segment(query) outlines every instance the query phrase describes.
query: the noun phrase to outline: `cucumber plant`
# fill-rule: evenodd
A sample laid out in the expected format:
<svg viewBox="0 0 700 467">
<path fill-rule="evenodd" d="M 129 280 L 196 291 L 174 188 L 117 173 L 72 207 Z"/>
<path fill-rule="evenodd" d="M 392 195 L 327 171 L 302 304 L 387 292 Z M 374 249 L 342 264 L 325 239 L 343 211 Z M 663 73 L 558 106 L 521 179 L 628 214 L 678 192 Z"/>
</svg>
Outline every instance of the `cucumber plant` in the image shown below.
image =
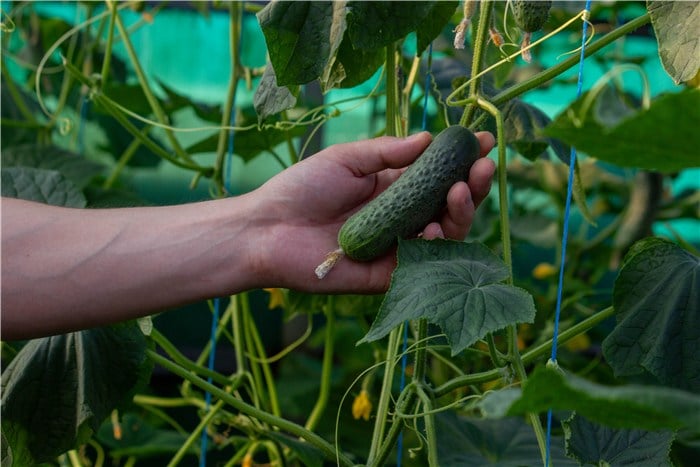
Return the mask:
<svg viewBox="0 0 700 467">
<path fill-rule="evenodd" d="M 691 183 L 668 189 L 697 167 L 700 54 L 683 38 L 696 38 L 700 5 L 694 2 L 595 2 L 589 15 L 564 2 L 470 1 L 348 2 L 195 3 L 203 25 L 209 16 L 227 17 L 230 70 L 224 104 L 212 107 L 147 76 L 132 34 L 169 14 L 166 2 L 75 2 L 76 22 L 62 21 L 35 2 L 16 2 L 2 19 L 2 196 L 40 196 L 20 189 L 20 179 L 53 180 L 52 189 L 71 207 L 135 204 L 140 198 L 127 190 L 130 171 L 157 159 L 191 176 L 193 188 L 208 183 L 214 197 L 225 193 L 227 137 L 235 131 L 237 156 L 285 165 L 305 154 L 315 135 L 361 109 L 372 108 L 368 132 L 404 136 L 421 128 L 419 115 L 426 111 L 426 127 L 437 136 L 423 156 L 388 190 L 347 222 L 339 233 L 339 247 L 356 261 L 395 249 L 398 262 L 389 291 L 381 296 L 324 296 L 271 288 L 262 295 L 272 308 L 280 308 L 291 330 L 300 322 L 307 325 L 278 353 L 264 345 L 269 310 L 257 310 L 255 291 L 228 297 L 214 334 L 217 347 L 232 348 L 237 369 L 231 374 L 207 368 L 211 344 L 193 359 L 150 320 L 21 344 L 2 342 L 2 465 L 192 464 L 196 455 L 224 465 L 379 465 L 399 463 L 410 465 L 490 465 L 494 459 L 518 465 L 562 465 L 631 463 L 643 453 L 652 464 L 695 465 L 700 408 L 698 305 L 698 240 L 677 231 L 676 220 L 698 223 L 698 188 Z M 484 129 L 497 133 L 498 190 L 482 204 L 467 242 L 411 238 L 443 205 L 445 188 L 465 176 L 478 151 L 472 132 Z M 596 27 L 585 53 L 610 70 L 578 99 L 568 98 L 558 111 L 546 113 L 533 104 L 535 94 L 566 86 L 580 59 L 567 37 L 579 34 L 584 20 Z M 564 266 L 561 257 L 571 144 L 582 151 L 572 171 L 575 203 Z M 156 364 L 182 384 L 165 395 L 143 386 Z M 252 29 L 261 32 L 270 62 L 247 63 L 243 57 Z M 630 57 L 623 41 L 639 32 L 655 50 L 649 57 Z M 641 96 L 630 93 L 629 75 L 671 80 L 665 91 L 646 85 Z M 207 127 L 193 129 L 176 124 L 183 110 L 195 114 Z M 543 421 L 548 409 L 555 410 L 552 436 L 548 444 Z M 187 145 L 178 136 L 212 130 L 208 137 Z M 551 324 L 559 302 L 562 331 L 554 338 Z M 560 346 L 558 362 L 547 362 L 553 346 Z M 327 101 L 312 98 L 315 83 Z M 653 181 L 653 191 L 634 182 Z M 500 43 L 499 25 L 510 43 Z M 524 63 L 534 49 L 534 65 Z M 100 153 L 99 163 L 84 156 Z M 245 90 L 251 99 L 235 99 Z"/>
</svg>

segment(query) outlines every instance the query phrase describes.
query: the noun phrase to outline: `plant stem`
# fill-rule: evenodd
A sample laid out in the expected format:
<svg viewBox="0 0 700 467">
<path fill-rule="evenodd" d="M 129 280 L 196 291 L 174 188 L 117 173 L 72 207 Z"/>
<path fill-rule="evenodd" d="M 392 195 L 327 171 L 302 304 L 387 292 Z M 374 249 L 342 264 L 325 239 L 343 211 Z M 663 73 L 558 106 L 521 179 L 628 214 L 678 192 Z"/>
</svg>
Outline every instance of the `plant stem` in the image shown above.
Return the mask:
<svg viewBox="0 0 700 467">
<path fill-rule="evenodd" d="M 495 380 L 502 376 L 498 368 L 486 371 L 456 377 L 433 390 L 434 397 L 441 397 L 459 388 Z M 559 345 L 594 327 L 601 322 L 614 315 L 614 311 L 613 307 L 608 307 L 587 318 L 568 329 L 559 333 L 557 340 L 557 344 Z M 529 365 L 539 358 L 546 356 L 551 351 L 552 343 L 552 338 L 550 340 L 535 347 L 522 354 L 521 359 L 523 365 Z"/>
<path fill-rule="evenodd" d="M 328 459 L 338 459 L 342 465 L 350 467 L 355 464 L 342 453 L 337 453 L 335 448 L 321 437 L 290 421 L 273 415 L 248 404 L 216 386 L 197 376 L 192 374 L 186 369 L 151 350 L 147 348 L 146 353 L 153 361 L 174 374 L 189 381 L 201 389 L 210 393 L 235 409 L 244 414 L 260 421 L 276 427 L 302 439 L 319 449 Z"/>
<path fill-rule="evenodd" d="M 528 91 L 538 87 L 561 74 L 579 63 L 580 59 L 579 55 L 574 55 L 546 69 L 526 80 L 502 91 L 489 100 L 495 105 L 499 106 L 508 101 L 523 94 Z M 585 58 L 591 55 L 609 44 L 646 24 L 650 21 L 650 15 L 647 13 L 615 29 L 596 41 L 586 46 L 584 53 Z"/>
<path fill-rule="evenodd" d="M 367 467 L 384 465 L 393 448 L 397 441 L 403 425 L 403 421 L 399 414 L 412 411 L 415 405 L 417 396 L 414 384 L 409 384 L 399 398 L 396 405 L 396 414 L 385 439 L 377 453 L 376 458 L 372 461 L 368 458 Z"/>
<path fill-rule="evenodd" d="M 482 0 L 479 5 L 480 13 L 477 31 L 473 41 L 474 47 L 470 76 L 477 76 L 482 68 L 485 55 L 485 50 L 489 42 L 489 38 L 488 34 L 491 21 L 491 17 L 493 9 L 493 0 Z M 460 120 L 460 125 L 467 127 L 474 117 L 477 107 L 475 104 L 467 106 Z M 474 97 L 481 95 L 481 77 L 477 77 L 471 81 L 470 87 L 469 96 Z"/>
<path fill-rule="evenodd" d="M 425 381 L 427 364 L 427 345 L 426 340 L 428 328 L 428 324 L 426 319 L 420 319 L 418 322 L 418 327 L 416 341 L 416 348 L 414 364 L 413 381 L 420 385 Z M 405 324 L 407 327 L 408 323 Z"/>
<path fill-rule="evenodd" d="M 260 365 L 266 385 L 269 398 L 271 412 L 275 415 L 279 416 L 281 412 L 278 400 L 276 387 L 275 383 L 260 335 L 250 309 L 249 298 L 247 293 L 241 294 L 242 302 L 242 310 L 246 317 L 248 336 L 250 340 L 254 351 L 253 354 L 258 356 L 258 364 Z"/>
<path fill-rule="evenodd" d="M 436 434 L 435 422 L 432 402 L 430 397 L 425 392 L 422 386 L 418 385 L 416 389 L 417 394 L 422 406 L 424 413 L 423 417 L 425 425 L 425 433 L 427 440 L 427 449 L 428 465 L 432 467 L 439 467 L 438 450 L 438 446 Z"/>
<path fill-rule="evenodd" d="M 332 295 L 327 298 L 327 305 L 325 310 L 326 320 L 323 361 L 322 362 L 321 378 L 318 398 L 304 427 L 309 430 L 314 430 L 318 424 L 329 400 L 331 385 L 331 378 L 332 374 L 335 336 L 335 299 Z"/>
<path fill-rule="evenodd" d="M 224 402 L 223 400 L 219 400 L 216 404 L 213 405 L 202 419 L 198 425 L 190 434 L 180 447 L 167 466 L 172 467 L 177 465 L 187 453 L 192 445 L 200 438 L 202 432 L 212 420 L 223 406 Z"/>
<path fill-rule="evenodd" d="M 225 163 L 227 151 L 227 142 L 230 130 L 228 128 L 231 123 L 231 117 L 235 103 L 237 89 L 240 78 L 240 71 L 239 45 L 241 38 L 241 3 L 232 1 L 229 5 L 229 18 L 230 74 L 231 74 L 228 86 L 227 97 L 222 114 L 221 124 L 222 128 L 219 132 L 216 155 L 215 170 L 212 178 L 219 196 L 226 193 L 227 189 L 224 185 L 224 177 Z"/>
<path fill-rule="evenodd" d="M 164 336 L 155 328 L 151 332 L 151 337 L 157 345 L 161 347 L 168 355 L 172 359 L 180 365 L 192 372 L 205 377 L 210 378 L 220 384 L 226 385 L 230 384 L 230 380 L 219 373 L 210 370 L 193 362 L 186 357 Z"/>
<path fill-rule="evenodd" d="M 107 189 L 111 188 L 123 170 L 141 145 L 141 139 L 135 137 L 123 152 L 116 164 L 103 184 L 103 188 Z M 151 126 L 149 125 L 145 125 L 140 132 L 143 138 L 147 138 L 147 134 L 150 132 Z"/>
<path fill-rule="evenodd" d="M 567 329 L 559 333 L 557 341 L 558 345 L 567 341 L 587 331 L 606 319 L 614 315 L 614 308 L 611 306 L 602 310 Z M 524 364 L 528 364 L 539 358 L 543 357 L 550 353 L 553 342 L 551 338 L 550 340 L 537 346 L 522 354 L 522 360 Z"/>
<path fill-rule="evenodd" d="M 386 135 L 391 136 L 397 136 L 397 86 L 396 63 L 395 44 L 393 43 L 386 46 L 385 70 L 386 90 Z"/>
<path fill-rule="evenodd" d="M 143 70 L 128 33 L 118 13 L 113 12 L 117 29 L 118 29 L 128 56 L 131 62 L 142 90 L 158 122 L 162 124 L 168 124 L 168 119 L 159 102 L 152 92 L 146 76 Z M 184 151 L 179 142 L 175 137 L 173 132 L 169 128 L 165 128 L 165 133 L 167 138 L 178 157 L 191 162 L 191 157 Z"/>
<path fill-rule="evenodd" d="M 389 334 L 385 362 L 385 368 L 380 397 L 377 407 L 375 423 L 373 431 L 371 444 L 367 463 L 371 464 L 374 460 L 384 437 L 385 425 L 389 410 L 394 371 L 395 371 L 395 362 L 398 350 L 402 326 L 393 329 Z"/>
<path fill-rule="evenodd" d="M 112 50 L 114 39 L 114 31 L 116 16 L 118 14 L 113 1 L 109 0 L 106 3 L 110 11 L 109 27 L 106 41 L 105 50 L 101 72 L 101 79 L 100 88 L 103 89 L 108 80 L 111 60 Z"/>
</svg>

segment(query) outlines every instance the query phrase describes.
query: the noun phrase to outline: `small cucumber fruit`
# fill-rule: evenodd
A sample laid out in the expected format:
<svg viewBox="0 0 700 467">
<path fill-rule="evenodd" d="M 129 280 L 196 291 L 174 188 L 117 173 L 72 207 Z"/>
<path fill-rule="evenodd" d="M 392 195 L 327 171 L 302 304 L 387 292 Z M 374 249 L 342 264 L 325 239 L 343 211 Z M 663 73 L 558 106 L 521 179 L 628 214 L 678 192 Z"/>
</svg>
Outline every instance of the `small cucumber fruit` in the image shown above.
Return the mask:
<svg viewBox="0 0 700 467">
<path fill-rule="evenodd" d="M 539 1 L 517 0 L 512 0 L 512 7 L 515 21 L 518 27 L 523 31 L 527 33 L 531 33 L 540 30 L 544 25 L 548 19 L 552 1 Z"/>
<path fill-rule="evenodd" d="M 405 238 L 416 234 L 437 216 L 446 204 L 447 193 L 453 184 L 461 180 L 466 181 L 471 167 L 480 155 L 480 145 L 475 135 L 465 127 L 455 125 L 447 128 L 438 134 L 413 164 L 389 187 L 346 221 L 340 230 L 338 236 L 338 243 L 344 254 L 354 260 L 363 261 L 371 260 L 385 254 L 397 241 L 397 237 Z"/>
</svg>

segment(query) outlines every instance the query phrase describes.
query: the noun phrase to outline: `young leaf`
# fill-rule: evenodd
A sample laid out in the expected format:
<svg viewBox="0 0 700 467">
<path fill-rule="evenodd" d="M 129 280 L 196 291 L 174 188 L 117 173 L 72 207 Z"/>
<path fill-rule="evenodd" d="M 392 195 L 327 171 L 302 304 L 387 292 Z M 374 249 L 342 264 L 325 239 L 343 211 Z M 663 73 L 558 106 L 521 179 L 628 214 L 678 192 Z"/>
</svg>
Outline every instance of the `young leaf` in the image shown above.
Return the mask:
<svg viewBox="0 0 700 467">
<path fill-rule="evenodd" d="M 700 433 L 700 396 L 686 391 L 664 387 L 629 384 L 624 386 L 604 386 L 554 368 L 539 367 L 535 370 L 524 384 L 522 390 L 514 388 L 490 393 L 479 403 L 485 416 L 494 417 L 521 415 L 528 413 L 543 413 L 550 409 L 557 410 L 572 410 L 592 421 L 616 428 L 629 428 L 649 430 L 686 428 L 695 433 Z"/>
<path fill-rule="evenodd" d="M 648 372 L 655 376 L 662 384 L 693 391 L 700 391 L 700 259 L 671 242 L 658 238 L 648 238 L 636 243 L 626 257 L 614 286 L 613 302 L 617 315 L 617 325 L 603 342 L 603 353 L 617 376 L 628 376 Z"/>
<path fill-rule="evenodd" d="M 2 196 L 16 198 L 59 206 L 82 208 L 86 206 L 86 200 L 82 192 L 76 187 L 74 183 L 67 179 L 59 171 L 26 167 L 2 167 L 1 172 Z"/>
<path fill-rule="evenodd" d="M 145 356 L 145 349 L 149 345 L 135 321 L 111 326 L 29 341 L 4 370 L 2 376 L 2 430 L 17 465 L 33 465 L 51 460 L 62 453 L 87 441 L 114 408 L 129 401 L 135 390 L 149 377 L 152 366 Z"/>
<path fill-rule="evenodd" d="M 562 423 L 565 434 L 567 455 L 579 461 L 580 465 L 592 465 L 637 466 L 641 465 L 670 466 L 669 452 L 674 436 L 673 431 L 663 430 L 654 432 L 636 429 L 612 429 L 592 422 L 579 415 L 575 415 Z"/>
<path fill-rule="evenodd" d="M 344 28 L 345 2 L 319 1 L 280 1 L 268 3 L 257 15 L 258 19 L 266 40 L 270 59 L 276 75 L 278 86 L 282 86 L 308 83 L 319 77 L 328 63 L 333 58 L 342 39 Z"/>
<path fill-rule="evenodd" d="M 663 95 L 654 100 L 648 109 L 638 110 L 614 123 L 610 122 L 609 116 L 602 111 L 605 107 L 600 104 L 603 94 L 597 98 L 598 102 L 584 109 L 582 104 L 590 99 L 589 92 L 573 103 L 557 117 L 544 130 L 544 134 L 558 138 L 591 156 L 622 167 L 634 167 L 668 173 L 691 167 L 700 166 L 697 150 L 700 145 L 700 133 L 695 129 L 700 118 L 700 90 L 686 89 L 677 93 Z"/>
<path fill-rule="evenodd" d="M 700 2 L 664 1 L 647 1 L 647 7 L 658 44 L 659 54 L 663 67 L 676 84 L 690 80 L 697 74 L 700 67 L 700 41 L 698 37 L 698 24 L 700 24 Z"/>
<path fill-rule="evenodd" d="M 542 136 L 542 130 L 552 121 L 545 113 L 536 107 L 519 99 L 513 99 L 506 104 L 502 110 L 505 123 L 504 127 L 507 144 L 523 156 L 531 160 L 541 157 L 550 146 L 559 159 L 568 165 L 570 156 L 570 150 L 568 146 L 553 138 Z"/>
<path fill-rule="evenodd" d="M 367 342 L 380 339 L 405 320 L 424 319 L 439 326 L 446 335 L 454 356 L 487 334 L 503 328 L 511 324 L 534 321 L 535 312 L 534 301 L 525 290 L 501 283 L 508 278 L 508 268 L 497 256 L 482 244 L 461 242 L 437 239 L 429 241 L 421 239 L 400 240 L 398 250 L 398 265 L 392 276 L 391 286 L 385 297 L 378 314 L 368 333 L 360 342 Z"/>
<path fill-rule="evenodd" d="M 258 117 L 259 125 L 268 117 L 293 107 L 296 103 L 299 90 L 299 86 L 278 86 L 276 82 L 275 74 L 271 64 L 268 61 L 261 79 L 256 89 L 253 100 L 253 104 Z"/>
<path fill-rule="evenodd" d="M 533 466 L 542 464 L 541 455 L 533 429 L 523 419 L 514 417 L 498 420 L 480 419 L 461 416 L 451 411 L 437 414 L 435 418 L 436 431 L 440 441 L 438 445 L 438 456 L 441 466 L 479 467 L 486 466 Z M 576 462 L 566 457 L 564 450 L 564 440 L 556 436 L 551 438 L 551 450 L 550 454 L 553 465 L 560 466 L 578 466 Z"/>
</svg>

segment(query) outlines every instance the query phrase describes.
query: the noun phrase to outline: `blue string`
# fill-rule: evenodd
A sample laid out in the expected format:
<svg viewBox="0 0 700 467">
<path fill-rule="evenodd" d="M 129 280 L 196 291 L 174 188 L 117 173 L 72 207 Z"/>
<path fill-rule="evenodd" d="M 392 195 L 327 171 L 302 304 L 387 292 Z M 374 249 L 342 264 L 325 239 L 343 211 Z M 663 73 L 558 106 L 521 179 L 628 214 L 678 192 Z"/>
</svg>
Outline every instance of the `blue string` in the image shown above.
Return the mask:
<svg viewBox="0 0 700 467">
<path fill-rule="evenodd" d="M 208 369 L 213 372 L 215 361 L 216 337 L 220 313 L 220 305 L 221 299 L 218 297 L 213 299 L 213 312 L 211 324 L 210 339 L 210 352 L 208 362 Z M 235 135 L 235 131 L 231 128 L 228 135 L 228 142 L 226 158 L 224 170 L 224 188 L 226 193 L 230 194 L 232 189 L 231 182 L 231 166 L 233 158 Z M 206 456 L 208 440 L 208 436 L 206 429 L 202 431 L 200 449 L 200 467 L 206 467 Z M 229 121 L 229 126 L 233 127 L 235 123 L 235 98 L 237 94 L 234 91 L 231 109 L 232 109 Z M 211 400 L 211 393 L 207 391 L 205 394 L 205 411 L 210 410 Z M 207 380 L 211 385 L 212 381 L 211 376 Z M 240 39 L 238 45 L 240 48 Z"/>
<path fill-rule="evenodd" d="M 421 129 L 426 130 L 427 128 L 427 110 L 431 75 L 430 74 L 432 63 L 432 43 L 431 43 L 428 50 L 428 57 L 427 70 L 425 76 L 425 86 Z M 407 356 L 406 352 L 408 343 L 408 334 L 409 322 L 404 323 L 401 366 L 400 386 L 400 391 L 404 390 L 406 377 L 405 378 L 407 363 Z M 403 443 L 403 432 L 400 432 L 397 442 L 397 467 L 401 467 L 402 463 Z"/>
<path fill-rule="evenodd" d="M 569 223 L 571 201 L 572 197 L 574 175 L 577 155 L 575 147 L 571 146 L 570 156 L 568 180 L 561 244 L 562 242 L 560 266 L 558 281 L 556 308 L 554 322 L 553 340 L 549 364 L 556 364 L 558 347 L 557 343 L 559 331 L 564 272 L 566 257 Z M 588 17 L 591 7 L 591 0 L 587 0 L 585 7 L 585 15 L 583 24 L 577 82 L 577 98 L 581 97 L 583 84 L 583 74 L 588 25 Z M 546 452 L 545 466 L 549 466 L 550 462 L 551 444 L 552 414 L 552 409 L 549 409 L 547 415 Z"/>
</svg>

